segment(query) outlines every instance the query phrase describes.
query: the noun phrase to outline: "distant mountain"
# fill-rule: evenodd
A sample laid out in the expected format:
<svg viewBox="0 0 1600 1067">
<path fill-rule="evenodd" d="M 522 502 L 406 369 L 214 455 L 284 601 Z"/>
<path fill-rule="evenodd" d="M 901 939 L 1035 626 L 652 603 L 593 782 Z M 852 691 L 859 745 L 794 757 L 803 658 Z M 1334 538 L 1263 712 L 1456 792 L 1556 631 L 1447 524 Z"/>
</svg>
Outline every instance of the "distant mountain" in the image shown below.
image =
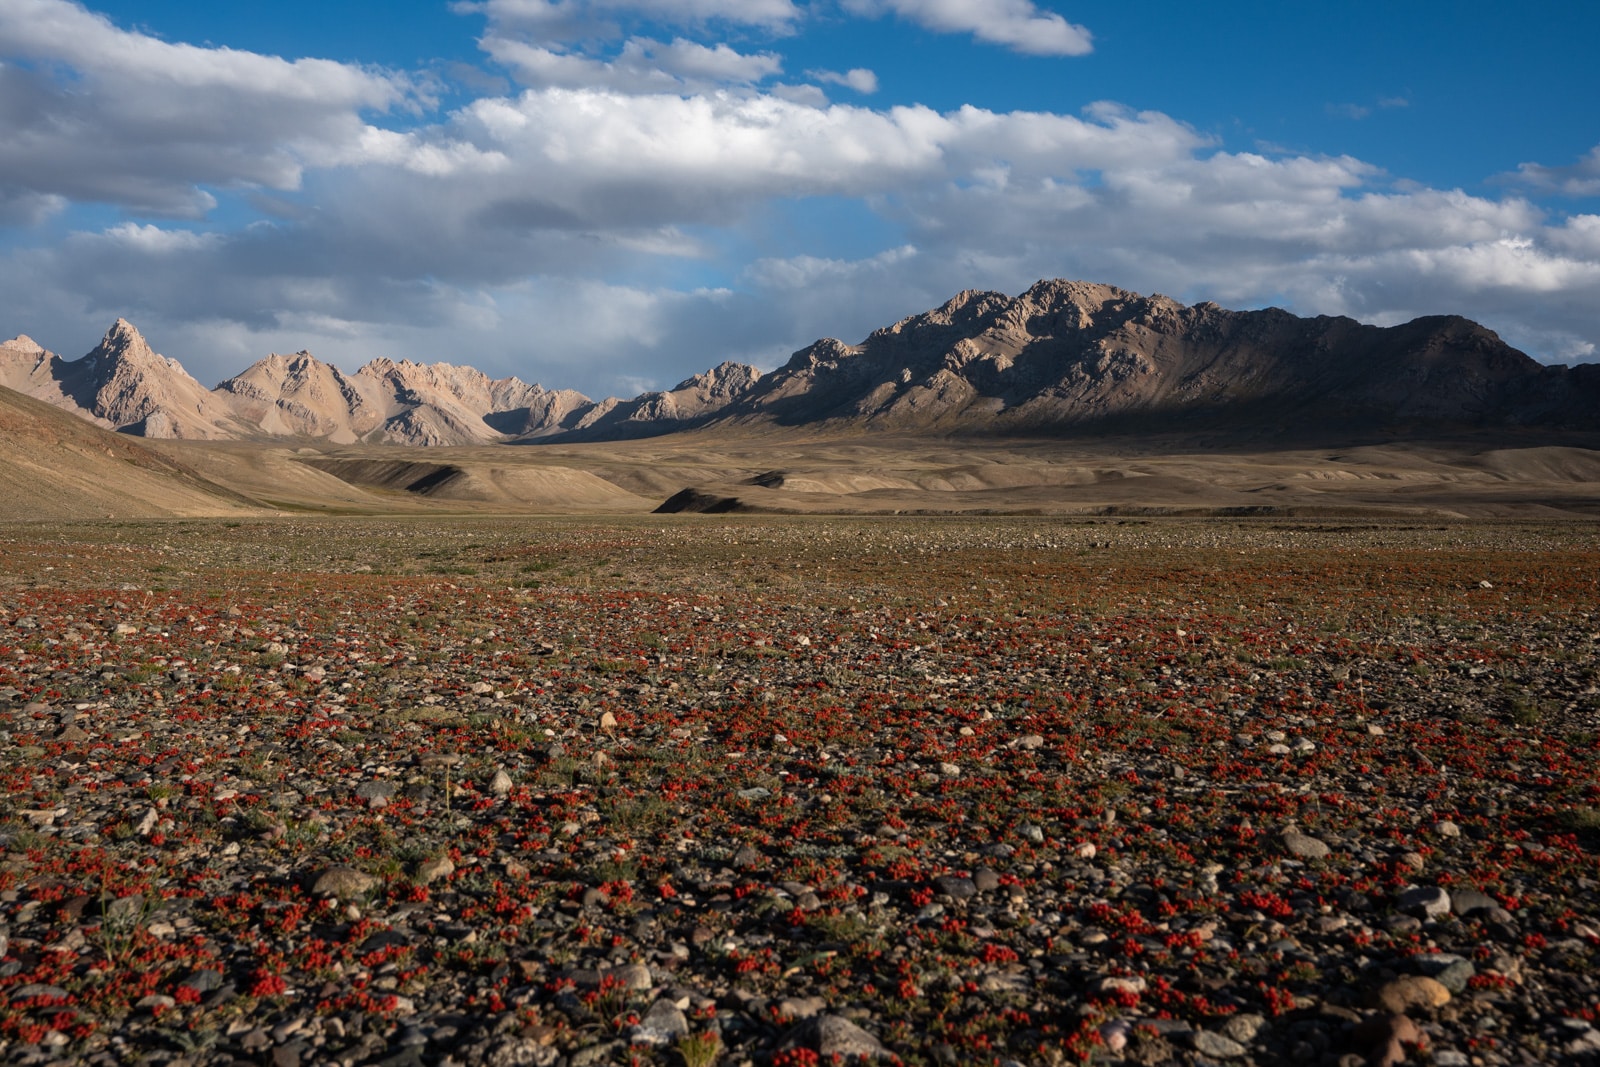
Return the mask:
<svg viewBox="0 0 1600 1067">
<path fill-rule="evenodd" d="M 580 393 L 487 376 L 469 367 L 376 359 L 349 375 L 304 353 L 269 356 L 208 393 L 174 361 L 155 355 L 131 325 L 119 319 L 93 353 L 68 363 L 23 336 L 0 345 L 0 383 L 129 434 L 189 438 L 292 437 L 331 441 L 441 445 L 630 439 L 702 427 L 806 427 L 837 432 L 1074 434 L 1208 430 L 1262 437 L 1524 426 L 1554 429 L 1600 430 L 1600 366 L 1546 367 L 1507 345 L 1491 331 L 1462 317 L 1436 315 L 1385 329 L 1335 317 L 1301 318 L 1279 309 L 1237 312 L 1207 302 L 1191 306 L 1102 284 L 1043 280 L 1019 296 L 968 290 L 940 307 L 876 331 L 857 346 L 826 338 L 800 351 L 775 373 L 727 362 L 667 390 L 594 402 Z"/>
<path fill-rule="evenodd" d="M 349 375 L 303 351 L 291 356 L 271 355 L 208 391 L 175 361 L 155 354 L 135 326 L 120 318 L 91 353 L 77 360 L 65 360 L 24 335 L 0 344 L 0 385 L 69 411 L 108 429 L 152 438 L 221 439 L 290 437 L 320 439 L 342 444 L 371 441 L 425 446 L 483 444 L 568 430 L 597 405 L 571 390 L 552 391 L 511 378 L 493 379 L 470 367 L 376 359 Z"/>
<path fill-rule="evenodd" d="M 348 375 L 303 351 L 293 356 L 272 355 L 218 386 L 215 393 L 228 398 L 235 414 L 255 435 L 323 438 L 335 443 L 378 441 L 424 446 L 490 443 L 559 426 L 573 409 L 590 405 L 586 397 L 570 391 L 553 392 L 512 378 L 492 379 L 478 370 L 441 363 L 428 365 L 376 359 Z"/>
<path fill-rule="evenodd" d="M 654 436 L 703 425 L 721 415 L 751 394 L 761 379 L 760 371 L 750 366 L 725 361 L 711 370 L 694 376 L 665 391 L 647 392 L 631 400 L 608 399 L 574 412 L 577 417 L 569 425 L 526 436 L 592 440 L 615 440 Z"/>
<path fill-rule="evenodd" d="M 805 349 L 718 415 L 718 420 L 911 432 L 999 432 L 1148 431 L 1207 427 L 1273 433 L 1373 427 L 1531 425 L 1600 428 L 1600 367 L 1547 367 L 1505 344 L 1492 331 L 1461 317 L 1428 317 L 1390 328 L 1367 326 L 1347 318 L 1301 318 L 1279 309 L 1236 313 L 1206 302 L 1189 308 L 1162 296 L 1143 297 L 1108 285 L 1045 280 L 1016 298 L 993 292 L 964 292 L 939 308 L 876 331 L 858 346 L 825 339 Z"/>
<path fill-rule="evenodd" d="M 119 318 L 95 349 L 80 359 L 70 362 L 42 348 L 25 335 L 0 345 L 0 385 L 81 415 L 105 427 L 152 438 L 226 438 L 239 436 L 228 407 L 188 374 L 177 361 L 156 354 L 133 325 Z"/>
</svg>

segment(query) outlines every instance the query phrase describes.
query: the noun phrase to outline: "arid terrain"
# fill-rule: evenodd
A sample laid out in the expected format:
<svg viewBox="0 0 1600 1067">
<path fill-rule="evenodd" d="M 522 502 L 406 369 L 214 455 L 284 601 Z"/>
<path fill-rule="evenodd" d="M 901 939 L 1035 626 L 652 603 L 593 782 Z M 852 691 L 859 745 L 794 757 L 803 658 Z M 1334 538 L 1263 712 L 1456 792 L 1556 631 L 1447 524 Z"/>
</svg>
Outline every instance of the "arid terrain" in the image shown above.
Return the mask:
<svg viewBox="0 0 1600 1067">
<path fill-rule="evenodd" d="M 0 494 L 13 518 L 69 520 L 287 515 L 647 514 L 659 509 L 828 514 L 1039 514 L 1069 516 L 1112 514 L 1558 518 L 1600 515 L 1600 455 L 1593 435 L 1502 432 L 1418 440 L 1355 439 L 1340 445 L 1246 445 L 1213 436 L 1063 437 L 833 435 L 797 430 L 701 430 L 636 441 L 434 448 L 297 441 L 196 441 L 143 439 L 111 432 L 30 398 L 0 389 Z"/>
<path fill-rule="evenodd" d="M 828 514 L 1124 513 L 1559 517 L 1600 515 L 1600 450 L 1511 439 L 1377 444 L 1259 451 L 1207 446 L 1206 441 L 884 438 L 700 433 L 643 441 L 587 445 L 419 449 L 372 446 L 301 450 L 230 444 L 149 442 L 149 447 L 241 495 L 284 509 L 380 513 L 395 510 L 549 513 L 651 513 L 688 489 L 695 499 L 674 501 L 671 509 Z"/>
<path fill-rule="evenodd" d="M 1542 369 L 1467 320 L 1425 320 L 1389 331 L 1044 282 L 1019 299 L 972 293 L 850 346 L 820 342 L 770 377 L 726 364 L 672 392 L 590 406 L 585 425 L 518 438 L 505 404 L 564 420 L 573 397 L 444 365 L 374 364 L 349 379 L 308 357 L 271 358 L 208 394 L 121 321 L 89 357 L 66 363 L 21 338 L 0 355 L 28 394 L 0 392 L 0 1058 L 22 1064 L 680 1065 L 1199 1063 L 1477 1066 L 1600 1061 L 1600 672 L 1600 460 L 1584 372 Z M 1304 352 L 1347 345 L 1396 364 L 1391 388 L 1308 370 Z"/>
<path fill-rule="evenodd" d="M 1600 537 L 1591 522 L 1459 521 L 1430 513 L 1409 518 L 875 517 L 738 515 L 234 517 L 0 525 L 0 1059 L 18 1064 L 815 1064 L 869 1059 L 910 1064 L 1592 1064 L 1599 1055 Z M 694 464 L 687 451 L 659 482 L 598 479 L 651 505 Z M 437 500 L 393 488 L 351 490 L 351 512 L 385 499 L 431 509 Z M 1551 454 L 1547 477 L 1570 477 L 1571 456 Z M 1494 456 L 1471 468 L 1493 483 Z"/>
</svg>

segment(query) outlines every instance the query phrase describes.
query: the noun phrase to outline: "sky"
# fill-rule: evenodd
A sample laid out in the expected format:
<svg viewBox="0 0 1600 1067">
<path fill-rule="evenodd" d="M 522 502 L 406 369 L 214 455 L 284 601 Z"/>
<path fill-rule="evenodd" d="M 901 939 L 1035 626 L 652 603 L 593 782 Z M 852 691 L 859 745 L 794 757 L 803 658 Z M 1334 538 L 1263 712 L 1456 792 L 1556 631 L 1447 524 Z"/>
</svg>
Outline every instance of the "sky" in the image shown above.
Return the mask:
<svg viewBox="0 0 1600 1067">
<path fill-rule="evenodd" d="M 1019 293 L 1041 278 L 1076 278 L 1236 308 L 1278 307 L 1387 325 L 1428 314 L 1465 314 L 1545 363 L 1600 360 L 1600 63 L 1600 4 L 1452 0 L 1098 4 L 1034 0 L 233 0 L 0 0 L 0 336 L 24 333 L 69 358 L 85 354 L 118 316 L 209 386 L 271 352 L 308 351 L 349 371 L 374 357 L 463 364 L 597 397 L 663 388 L 728 359 L 771 369 L 820 336 L 853 341 L 970 288 Z"/>
</svg>

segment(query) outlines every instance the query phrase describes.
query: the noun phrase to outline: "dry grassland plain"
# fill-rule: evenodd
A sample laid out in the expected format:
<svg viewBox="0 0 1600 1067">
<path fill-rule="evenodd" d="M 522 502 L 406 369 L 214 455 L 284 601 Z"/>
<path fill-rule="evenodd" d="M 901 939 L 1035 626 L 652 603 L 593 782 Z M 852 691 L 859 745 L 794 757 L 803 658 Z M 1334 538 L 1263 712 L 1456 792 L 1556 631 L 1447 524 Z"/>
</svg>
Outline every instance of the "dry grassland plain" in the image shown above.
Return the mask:
<svg viewBox="0 0 1600 1067">
<path fill-rule="evenodd" d="M 0 526 L 0 1053 L 9 1062 L 609 1064 L 815 1064 L 869 1057 L 908 1064 L 1557 1062 L 1595 1056 L 1600 924 L 1600 536 L 1592 525 L 1403 519 L 863 518 L 735 516 L 252 518 Z"/>
</svg>

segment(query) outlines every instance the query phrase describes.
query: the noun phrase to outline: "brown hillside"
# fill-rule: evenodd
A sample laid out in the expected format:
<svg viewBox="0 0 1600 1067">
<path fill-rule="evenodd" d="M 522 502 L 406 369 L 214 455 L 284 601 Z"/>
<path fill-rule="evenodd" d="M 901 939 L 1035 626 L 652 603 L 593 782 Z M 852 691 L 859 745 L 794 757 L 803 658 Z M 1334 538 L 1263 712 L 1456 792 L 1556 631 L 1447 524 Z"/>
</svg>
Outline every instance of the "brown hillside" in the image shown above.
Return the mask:
<svg viewBox="0 0 1600 1067">
<path fill-rule="evenodd" d="M 11 520 L 48 519 L 81 519 L 221 515 L 254 511 L 253 502 L 198 476 L 184 466 L 153 451 L 139 441 L 100 428 L 45 403 L 0 386 L 0 499 L 6 503 L 0 509 Z"/>
</svg>

